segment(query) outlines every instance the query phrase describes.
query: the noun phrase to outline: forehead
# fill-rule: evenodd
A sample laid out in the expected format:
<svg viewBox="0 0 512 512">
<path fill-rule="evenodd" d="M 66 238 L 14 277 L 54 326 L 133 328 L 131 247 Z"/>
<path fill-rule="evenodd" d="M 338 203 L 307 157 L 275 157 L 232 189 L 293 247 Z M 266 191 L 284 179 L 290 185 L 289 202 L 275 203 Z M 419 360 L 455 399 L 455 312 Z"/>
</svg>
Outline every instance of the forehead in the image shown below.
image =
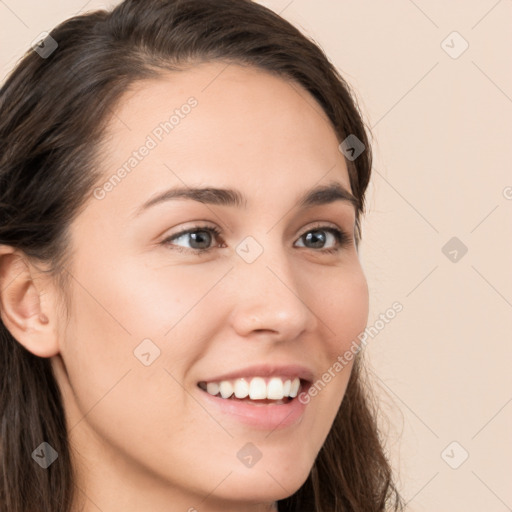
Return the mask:
<svg viewBox="0 0 512 512">
<path fill-rule="evenodd" d="M 257 67 L 222 61 L 211 61 L 198 63 L 177 71 L 159 70 L 157 76 L 132 82 L 125 94 L 121 98 L 111 123 L 113 130 L 122 116 L 131 117 L 135 113 L 140 114 L 141 107 L 149 109 L 156 108 L 165 111 L 192 95 L 200 100 L 204 111 L 218 107 L 220 102 L 227 113 L 238 112 L 239 116 L 249 112 L 254 116 L 266 110 L 262 107 L 273 105 L 276 116 L 285 114 L 292 109 L 296 115 L 303 113 L 306 118 L 315 111 L 319 121 L 329 124 L 327 116 L 318 102 L 299 83 Z M 172 102 L 170 104 L 161 104 L 162 99 Z"/>
<path fill-rule="evenodd" d="M 172 130 L 172 137 L 166 137 L 166 144 L 172 144 L 184 130 L 193 130 L 196 136 L 208 134 L 208 139 L 219 142 L 226 133 L 236 137 L 230 141 L 235 144 L 244 140 L 244 136 L 250 135 L 253 143 L 274 138 L 283 150 L 299 136 L 300 141 L 336 137 L 331 124 L 319 103 L 299 84 L 271 74 L 258 68 L 223 62 L 205 62 L 181 71 L 162 71 L 158 77 L 134 82 L 120 99 L 113 113 L 106 136 L 119 136 L 123 143 L 137 142 L 141 132 L 148 135 L 160 124 L 170 120 L 176 125 Z M 189 114 L 181 112 L 189 99 L 194 98 L 198 104 Z M 195 139 L 180 140 L 180 148 L 185 141 L 192 145 Z M 174 113 L 180 119 L 172 119 Z"/>
<path fill-rule="evenodd" d="M 296 191 L 315 185 L 324 177 L 327 182 L 336 179 L 350 189 L 347 167 L 338 147 L 337 135 L 319 103 L 299 85 L 257 68 L 222 62 L 207 62 L 176 72 L 163 71 L 157 78 L 135 82 L 119 101 L 107 128 L 101 163 L 105 171 L 104 180 L 124 167 L 123 190 L 131 188 L 139 194 L 149 196 L 156 186 L 171 185 L 191 186 L 204 182 L 245 187 L 248 195 L 263 188 Z M 146 146 L 143 155 L 137 154 Z"/>
</svg>

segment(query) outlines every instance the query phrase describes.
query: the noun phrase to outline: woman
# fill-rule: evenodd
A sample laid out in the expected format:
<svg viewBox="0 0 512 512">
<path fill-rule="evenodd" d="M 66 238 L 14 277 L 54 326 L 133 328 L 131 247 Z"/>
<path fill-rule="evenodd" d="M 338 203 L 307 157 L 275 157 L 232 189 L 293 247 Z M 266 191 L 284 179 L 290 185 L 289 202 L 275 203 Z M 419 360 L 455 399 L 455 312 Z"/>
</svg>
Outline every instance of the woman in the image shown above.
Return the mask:
<svg viewBox="0 0 512 512">
<path fill-rule="evenodd" d="M 111 12 L 99 11 L 66 20 L 22 59 L 0 91 L 0 165 L 1 183 L 0 288 L 2 389 L 0 396 L 2 464 L 1 502 L 5 512 L 46 511 L 371 511 L 400 510 L 402 506 L 378 433 L 374 409 L 362 378 L 360 356 L 334 365 L 366 328 L 369 290 L 359 261 L 360 221 L 371 170 L 371 152 L 361 117 L 348 87 L 320 49 L 274 12 L 247 0 L 126 0 Z"/>
</svg>

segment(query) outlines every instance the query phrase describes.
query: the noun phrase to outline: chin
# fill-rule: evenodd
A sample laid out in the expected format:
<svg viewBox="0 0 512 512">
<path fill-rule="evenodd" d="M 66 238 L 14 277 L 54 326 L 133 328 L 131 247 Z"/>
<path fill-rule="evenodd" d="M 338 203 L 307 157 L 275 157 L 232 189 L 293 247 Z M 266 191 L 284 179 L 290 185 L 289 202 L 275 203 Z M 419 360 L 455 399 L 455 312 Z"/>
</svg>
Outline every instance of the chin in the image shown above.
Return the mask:
<svg viewBox="0 0 512 512">
<path fill-rule="evenodd" d="M 267 465 L 263 465 L 258 469 L 259 464 L 248 470 L 233 471 L 223 486 L 219 487 L 218 497 L 228 499 L 252 502 L 264 502 L 281 500 L 290 496 L 296 492 L 304 483 L 308 478 L 312 465 L 307 467 L 301 468 L 288 463 L 285 465 L 294 469 L 282 469 L 283 464 L 279 464 L 273 465 L 270 460 Z"/>
<path fill-rule="evenodd" d="M 294 494 L 301 486 L 303 481 L 292 487 L 286 486 L 286 483 L 280 485 L 267 474 L 267 479 L 259 484 L 252 481 L 254 480 L 241 479 L 236 483 L 234 478 L 232 484 L 224 493 L 218 495 L 218 497 L 224 500 L 230 500 L 251 503 L 262 503 L 282 500 Z"/>
</svg>

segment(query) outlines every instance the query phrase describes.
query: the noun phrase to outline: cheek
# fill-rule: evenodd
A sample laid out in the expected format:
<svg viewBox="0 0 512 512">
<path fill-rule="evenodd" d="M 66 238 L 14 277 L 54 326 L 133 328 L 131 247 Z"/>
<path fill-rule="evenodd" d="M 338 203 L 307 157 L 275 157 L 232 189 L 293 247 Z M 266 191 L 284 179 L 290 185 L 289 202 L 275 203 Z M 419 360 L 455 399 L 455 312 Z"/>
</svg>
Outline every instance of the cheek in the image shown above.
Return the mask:
<svg viewBox="0 0 512 512">
<path fill-rule="evenodd" d="M 349 348 L 355 340 L 359 344 L 358 337 L 364 330 L 367 324 L 369 309 L 369 293 L 366 279 L 360 265 L 357 262 L 342 269 L 339 273 L 328 276 L 322 280 L 316 279 L 315 291 L 310 303 L 316 306 L 315 312 L 321 320 L 324 329 L 325 351 L 332 362 Z"/>
<path fill-rule="evenodd" d="M 175 343 L 177 328 L 196 298 L 193 289 L 180 281 L 179 272 L 174 273 L 173 286 L 168 286 L 147 271 L 143 265 L 101 265 L 99 261 L 83 259 L 75 268 L 73 292 L 71 302 L 70 321 L 65 330 L 63 347 L 61 351 L 78 406 L 83 415 L 101 401 L 109 404 L 110 410 L 105 417 L 123 413 L 123 407 L 128 407 L 127 400 L 150 408 L 155 402 L 146 397 L 163 397 L 168 402 L 173 380 L 163 369 L 168 369 L 181 382 L 183 373 L 188 363 L 194 356 L 194 346 L 189 343 Z M 174 399 L 178 400 L 181 396 L 176 394 Z M 178 403 L 175 408 L 183 406 Z"/>
<path fill-rule="evenodd" d="M 112 265 L 96 264 L 92 259 L 77 265 L 76 280 L 81 285 L 76 285 L 72 300 L 73 306 L 72 317 L 74 322 L 71 334 L 86 340 L 89 348 L 101 347 L 104 358 L 115 357 L 117 362 L 124 360 L 127 364 L 134 361 L 134 351 L 143 340 L 149 339 L 161 350 L 172 345 L 171 341 L 182 321 L 188 316 L 195 316 L 194 308 L 202 299 L 211 283 L 202 273 L 181 271 L 178 267 L 149 267 L 139 261 L 129 259 Z M 179 344 L 175 347 L 180 358 L 180 349 L 185 353 L 191 349 L 190 345 Z"/>
<path fill-rule="evenodd" d="M 66 395 L 66 408 L 78 451 L 91 459 L 104 457 L 102 450 L 131 456 L 142 466 L 155 469 L 176 480 L 194 481 L 194 465 L 181 464 L 189 457 L 199 457 L 197 443 L 201 436 L 216 426 L 205 412 L 184 390 L 182 384 L 187 370 L 203 351 L 194 340 L 200 339 L 191 309 L 201 298 L 201 290 L 191 285 L 177 272 L 173 272 L 173 286 L 167 286 L 165 282 L 135 268 L 117 268 L 75 273 L 76 280 L 81 282 L 73 290 L 71 320 L 66 330 L 66 341 L 62 352 L 72 393 Z M 101 439 L 101 448 L 85 440 Z M 214 486 L 217 475 L 212 475 L 210 485 Z"/>
<path fill-rule="evenodd" d="M 367 324 L 369 309 L 369 296 L 366 278 L 359 264 L 355 263 L 337 276 L 324 281 L 323 293 L 316 293 L 311 303 L 316 304 L 318 308 L 317 313 L 323 324 L 323 334 L 320 339 L 318 350 L 322 352 L 323 356 L 320 366 L 322 372 L 307 394 L 303 395 L 302 399 L 316 408 L 316 414 L 323 420 L 314 424 L 322 444 L 329 431 L 331 425 L 344 397 L 353 366 L 360 348 L 360 334 L 364 332 Z"/>
</svg>

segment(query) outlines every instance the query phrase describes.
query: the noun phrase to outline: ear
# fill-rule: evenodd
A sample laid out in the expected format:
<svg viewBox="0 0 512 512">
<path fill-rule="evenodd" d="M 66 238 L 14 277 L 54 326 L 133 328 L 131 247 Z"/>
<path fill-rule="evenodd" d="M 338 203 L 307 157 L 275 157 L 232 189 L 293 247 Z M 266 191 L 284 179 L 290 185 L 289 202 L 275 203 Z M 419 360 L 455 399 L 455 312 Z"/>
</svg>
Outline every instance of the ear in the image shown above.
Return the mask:
<svg viewBox="0 0 512 512">
<path fill-rule="evenodd" d="M 34 355 L 45 358 L 53 356 L 59 353 L 58 338 L 56 334 L 56 312 L 53 307 L 52 295 L 47 276 L 30 263 L 24 254 L 10 246 L 0 245 L 0 317 L 4 325 L 18 342 Z"/>
</svg>

